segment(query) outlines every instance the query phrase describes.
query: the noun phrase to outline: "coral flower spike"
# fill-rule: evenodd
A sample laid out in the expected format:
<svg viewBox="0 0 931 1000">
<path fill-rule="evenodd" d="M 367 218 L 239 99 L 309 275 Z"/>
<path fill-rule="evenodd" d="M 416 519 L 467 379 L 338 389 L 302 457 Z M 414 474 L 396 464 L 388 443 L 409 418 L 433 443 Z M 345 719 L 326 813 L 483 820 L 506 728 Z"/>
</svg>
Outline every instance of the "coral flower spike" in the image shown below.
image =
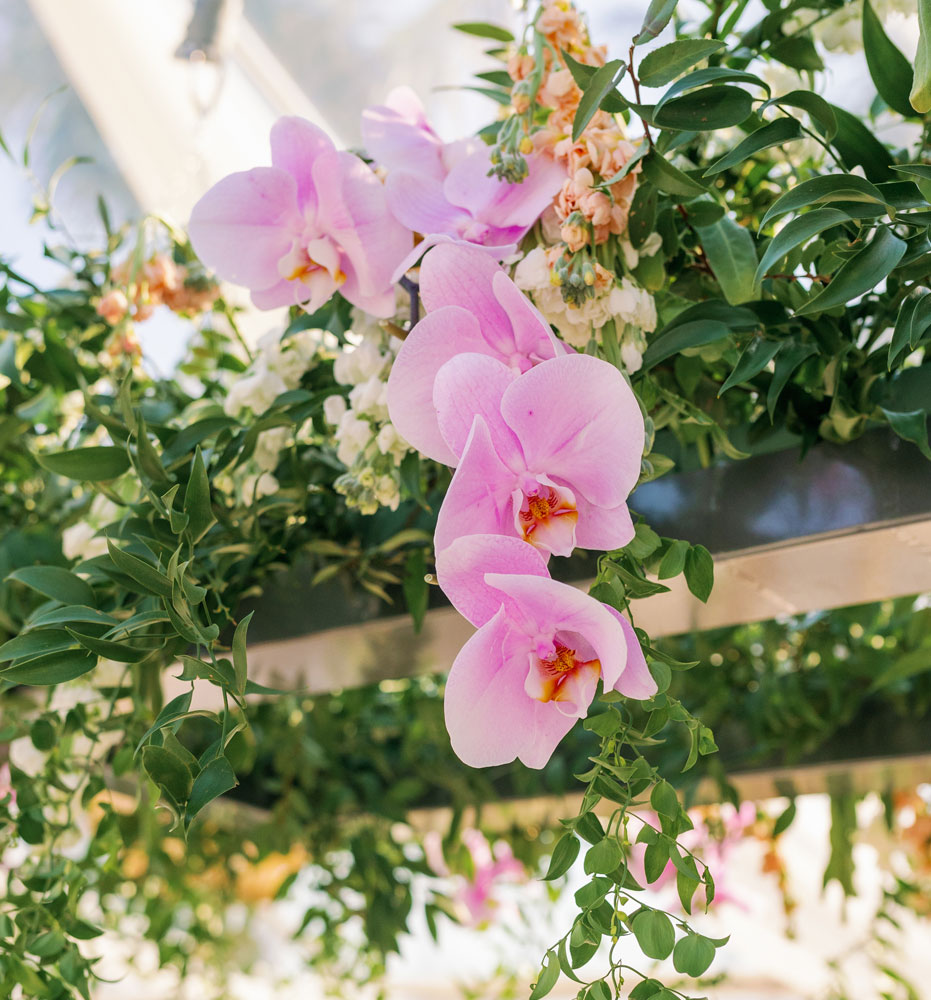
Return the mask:
<svg viewBox="0 0 931 1000">
<path fill-rule="evenodd" d="M 491 356 L 516 373 L 571 350 L 554 336 L 549 325 L 499 266 L 488 255 L 473 247 L 443 243 L 428 251 L 420 271 L 420 294 L 428 313 L 407 336 L 393 365 L 388 384 L 388 404 L 391 420 L 404 439 L 423 454 L 453 467 L 459 459 L 440 434 L 433 398 L 434 380 L 443 364 L 465 351 Z"/>
<path fill-rule="evenodd" d="M 454 752 L 467 764 L 478 767 L 506 763 L 518 757 L 528 767 L 541 768 L 577 719 L 586 716 L 600 678 L 606 687 L 636 698 L 650 697 L 656 690 L 631 626 L 614 610 L 570 586 L 550 579 L 542 555 L 516 538 L 473 534 L 459 539 L 437 556 L 437 573 L 441 587 L 456 607 L 478 630 L 459 653 L 451 669 L 445 691 L 445 717 Z"/>
<path fill-rule="evenodd" d="M 576 546 L 607 551 L 627 544 L 633 536 L 633 526 L 625 501 L 639 478 L 645 429 L 640 408 L 627 382 L 615 367 L 594 357 L 576 354 L 547 360 L 519 376 L 492 357 L 467 353 L 449 361 L 440 369 L 434 384 L 434 403 L 441 435 L 460 461 L 438 516 L 435 544 L 440 551 L 462 534 L 513 534 L 548 554 L 569 555 Z"/>
<path fill-rule="evenodd" d="M 412 233 L 390 215 L 382 182 L 362 160 L 348 152 L 338 152 L 324 131 L 299 117 L 280 118 L 271 130 L 272 166 L 231 174 L 212 187 L 193 208 L 189 228 L 191 242 L 200 259 L 225 280 L 250 288 L 254 304 L 263 310 L 297 303 L 314 312 L 338 290 L 349 302 L 378 317 L 392 316 L 396 308 L 391 274 L 411 247 Z"/>
</svg>

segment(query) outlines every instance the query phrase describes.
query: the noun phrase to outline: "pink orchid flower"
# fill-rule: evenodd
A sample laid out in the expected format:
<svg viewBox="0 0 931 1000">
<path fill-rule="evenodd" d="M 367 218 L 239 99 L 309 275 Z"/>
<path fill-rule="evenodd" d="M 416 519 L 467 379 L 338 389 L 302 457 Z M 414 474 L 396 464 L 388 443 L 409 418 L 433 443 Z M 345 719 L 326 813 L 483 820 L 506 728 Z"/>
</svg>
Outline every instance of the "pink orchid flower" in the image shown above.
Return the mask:
<svg viewBox="0 0 931 1000">
<path fill-rule="evenodd" d="M 453 467 L 459 460 L 440 432 L 433 400 L 433 388 L 437 373 L 447 361 L 465 352 L 484 354 L 497 359 L 518 373 L 540 362 L 572 351 L 554 335 L 549 325 L 498 264 L 477 249 L 459 245 L 445 244 L 434 247 L 425 257 L 420 274 L 420 295 L 428 314 L 408 333 L 393 365 L 388 382 L 388 408 L 397 432 L 422 454 Z"/>
<path fill-rule="evenodd" d="M 565 168 L 543 153 L 527 156 L 529 174 L 520 184 L 511 184 L 488 174 L 491 168 L 489 147 L 478 138 L 444 143 L 428 123 L 421 103 L 412 89 L 400 86 L 389 94 L 385 105 L 367 108 L 362 115 L 362 136 L 367 151 L 387 173 L 386 188 L 391 211 L 403 225 L 431 239 L 439 235 L 493 248 L 499 259 L 513 252 L 517 243 L 551 203 L 566 179 Z M 405 264 L 410 267 L 423 250 L 419 248 Z"/>
<path fill-rule="evenodd" d="M 546 360 L 520 376 L 492 357 L 464 353 L 445 363 L 434 383 L 434 401 L 440 432 L 459 462 L 438 517 L 434 544 L 439 552 L 462 534 L 509 534 L 525 540 L 548 555 L 569 555 L 576 546 L 600 550 L 618 549 L 629 542 L 635 533 L 625 500 L 639 478 L 645 426 L 637 400 L 623 376 L 613 365 L 591 356 L 576 354 Z"/>
<path fill-rule="evenodd" d="M 278 119 L 270 134 L 272 166 L 231 174 L 212 187 L 193 207 L 189 228 L 190 240 L 199 257 L 223 279 L 250 288 L 255 306 L 264 309 L 299 304 L 314 312 L 338 290 L 351 303 L 378 317 L 390 317 L 396 312 L 392 273 L 411 247 L 412 234 L 389 213 L 384 186 L 372 170 L 357 156 L 336 150 L 328 136 L 316 126 L 296 116 Z"/>
<path fill-rule="evenodd" d="M 456 609 L 479 629 L 457 655 L 448 677 L 445 694 L 445 718 L 454 752 L 469 766 L 481 767 L 507 763 L 518 757 L 528 767 L 541 769 L 577 719 L 586 716 L 600 678 L 606 687 L 635 698 L 648 698 L 657 691 L 632 627 L 618 612 L 570 586 L 551 579 L 541 554 L 515 537 L 472 535 L 459 538 L 437 556 L 437 574 L 441 586 Z"/>
</svg>

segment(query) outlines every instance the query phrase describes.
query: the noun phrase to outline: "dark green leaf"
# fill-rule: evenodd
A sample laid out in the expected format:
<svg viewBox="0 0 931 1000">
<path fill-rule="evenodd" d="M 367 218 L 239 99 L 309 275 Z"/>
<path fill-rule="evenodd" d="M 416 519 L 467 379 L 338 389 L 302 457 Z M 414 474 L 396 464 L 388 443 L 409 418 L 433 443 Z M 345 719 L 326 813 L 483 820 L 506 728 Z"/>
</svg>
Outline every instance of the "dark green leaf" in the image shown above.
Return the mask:
<svg viewBox="0 0 931 1000">
<path fill-rule="evenodd" d="M 679 197 L 689 199 L 703 194 L 707 194 L 708 190 L 705 186 L 691 178 L 681 170 L 670 163 L 657 151 L 653 148 L 646 156 L 643 162 L 642 171 L 643 178 L 665 193 Z"/>
<path fill-rule="evenodd" d="M 778 40 L 768 48 L 768 54 L 785 65 L 798 70 L 811 70 L 816 71 L 824 68 L 823 63 L 812 40 L 808 35 L 796 34 Z"/>
<path fill-rule="evenodd" d="M 554 848 L 549 867 L 543 880 L 553 880 L 560 877 L 566 873 L 575 861 L 580 851 L 580 841 L 571 833 L 566 833 L 557 842 Z"/>
<path fill-rule="evenodd" d="M 708 550 L 703 545 L 695 545 L 690 548 L 686 560 L 684 571 L 688 587 L 694 596 L 703 602 L 707 601 L 713 588 L 714 577 L 713 560 Z"/>
<path fill-rule="evenodd" d="M 601 873 L 606 874 L 615 870 L 623 860 L 623 852 L 616 838 L 612 834 L 593 845 L 586 853 L 584 861 L 584 871 L 588 874 Z"/>
<path fill-rule="evenodd" d="M 707 937 L 693 933 L 688 933 L 676 943 L 673 953 L 673 963 L 676 970 L 680 973 L 695 978 L 703 975 L 713 961 L 715 954 L 715 946 Z"/>
<path fill-rule="evenodd" d="M 809 357 L 819 352 L 815 344 L 807 343 L 791 343 L 780 350 L 775 362 L 775 369 L 767 393 L 767 408 L 772 420 L 779 397 L 795 370 Z"/>
<path fill-rule="evenodd" d="M 801 90 L 796 90 L 771 99 L 761 106 L 760 111 L 771 105 L 776 105 L 780 107 L 793 107 L 806 111 L 811 119 L 819 128 L 823 136 L 829 141 L 837 134 L 837 120 L 831 105 L 823 98 L 811 91 Z"/>
<path fill-rule="evenodd" d="M 909 94 L 913 81 L 913 72 L 910 63 L 887 36 L 869 0 L 864 0 L 862 22 L 864 51 L 871 76 L 879 94 L 890 108 L 907 118 L 915 115 L 909 99 Z"/>
<path fill-rule="evenodd" d="M 0 663 L 21 659 L 32 658 L 74 647 L 75 643 L 66 631 L 58 629 L 44 629 L 26 633 L 15 636 L 0 646 Z"/>
<path fill-rule="evenodd" d="M 540 1000 L 552 990 L 559 978 L 560 968 L 558 957 L 554 951 L 550 950 L 546 954 L 540 974 L 530 993 L 530 1000 Z"/>
<path fill-rule="evenodd" d="M 674 540 L 663 556 L 657 572 L 658 579 L 667 579 L 677 576 L 683 571 L 690 544 L 684 540 Z"/>
<path fill-rule="evenodd" d="M 754 240 L 750 231 L 727 216 L 710 226 L 697 228 L 702 247 L 708 262 L 728 303 L 736 305 L 758 298 L 759 290 L 755 278 L 758 262 Z"/>
<path fill-rule="evenodd" d="M 900 239 L 888 227 L 880 227 L 872 240 L 853 257 L 846 261 L 833 277 L 829 284 L 816 294 L 797 311 L 797 315 L 805 315 L 826 310 L 846 303 L 872 289 L 887 276 L 902 258 L 906 250 L 906 243 Z"/>
<path fill-rule="evenodd" d="M 748 381 L 761 372 L 777 354 L 783 345 L 784 341 L 772 341 L 757 337 L 753 339 L 744 349 L 734 369 L 722 385 L 718 393 L 719 397 L 731 387 Z"/>
<path fill-rule="evenodd" d="M 179 722 L 189 714 L 192 697 L 192 691 L 187 691 L 171 700 L 159 713 L 154 722 L 144 734 L 137 747 L 136 753 L 150 736 L 163 727 Z"/>
<path fill-rule="evenodd" d="M 647 370 L 669 357 L 685 349 L 701 346 L 720 340 L 730 335 L 730 328 L 719 321 L 711 319 L 699 319 L 662 330 L 643 355 L 643 369 Z"/>
<path fill-rule="evenodd" d="M 931 447 L 929 443 L 927 423 L 928 411 L 923 409 L 905 412 L 892 411 L 882 408 L 883 412 L 896 434 L 905 440 L 916 444 L 921 452 L 926 458 L 931 459 Z"/>
<path fill-rule="evenodd" d="M 850 170 L 857 166 L 862 166 L 867 178 L 875 183 L 894 179 L 892 168 L 894 162 L 890 153 L 874 134 L 860 119 L 836 105 L 831 106 L 837 120 L 838 131 L 831 143 L 839 154 L 846 167 Z"/>
<path fill-rule="evenodd" d="M 705 177 L 712 176 L 740 163 L 756 153 L 774 146 L 781 146 L 785 143 L 801 137 L 802 133 L 799 123 L 791 117 L 782 117 L 768 123 L 751 133 L 734 148 L 714 162 L 704 173 Z"/>
<path fill-rule="evenodd" d="M 786 224 L 770 242 L 765 251 L 756 272 L 756 280 L 761 281 L 765 276 L 767 271 L 785 257 L 794 249 L 805 242 L 811 237 L 829 228 L 849 222 L 849 216 L 843 211 L 833 208 L 822 208 L 809 211 Z"/>
<path fill-rule="evenodd" d="M 105 639 L 84 635 L 71 629 L 67 629 L 70 636 L 86 649 L 103 658 L 123 663 L 130 663 L 137 662 L 145 658 L 153 651 L 153 647 L 139 648 Z"/>
<path fill-rule="evenodd" d="M 236 691 L 240 696 L 245 693 L 247 678 L 247 651 L 246 646 L 248 626 L 255 612 L 251 612 L 238 623 L 235 631 L 232 644 L 232 651 L 235 674 Z"/>
<path fill-rule="evenodd" d="M 756 75 L 743 70 L 721 67 L 709 67 L 694 71 L 676 82 L 664 93 L 653 107 L 652 112 L 653 118 L 660 113 L 664 106 L 675 97 L 687 91 L 713 84 L 719 84 L 727 82 L 746 82 L 763 88 L 769 95 L 769 88 L 765 81 Z"/>
<path fill-rule="evenodd" d="M 77 649 L 57 652 L 31 659 L 21 664 L 14 665 L 0 672 L 0 680 L 9 683 L 42 686 L 54 685 L 74 679 L 90 671 L 97 665 L 98 659 L 95 655 Z"/>
<path fill-rule="evenodd" d="M 775 822 L 772 835 L 777 836 L 784 832 L 792 823 L 796 814 L 796 801 L 793 799 L 785 810 L 780 815 Z"/>
<path fill-rule="evenodd" d="M 766 213 L 760 224 L 761 231 L 771 219 L 814 205 L 832 202 L 861 202 L 888 207 L 882 194 L 872 183 L 856 175 L 850 174 L 833 174 L 820 176 L 801 182 L 778 198 Z"/>
<path fill-rule="evenodd" d="M 659 960 L 667 958 L 672 951 L 675 941 L 675 932 L 671 922 L 666 914 L 657 910 L 643 909 L 632 920 L 632 929 L 641 949 L 647 957 Z"/>
<path fill-rule="evenodd" d="M 28 621 L 26 628 L 33 629 L 55 624 L 89 623 L 113 626 L 117 624 L 117 619 L 110 615 L 92 608 L 82 605 L 66 605 L 66 606 L 47 611 Z"/>
<path fill-rule="evenodd" d="M 677 0 L 651 0 L 639 33 L 633 37 L 633 45 L 640 45 L 658 36 L 670 21 L 677 5 Z"/>
<path fill-rule="evenodd" d="M 216 521 L 211 505 L 209 481 L 200 448 L 196 447 L 190 478 L 185 493 L 183 509 L 189 519 L 188 530 L 191 540 L 196 544 Z"/>
<path fill-rule="evenodd" d="M 221 756 L 209 761 L 194 781 L 187 806 L 186 819 L 188 823 L 210 802 L 235 787 L 238 781 L 231 765 L 226 757 Z"/>
<path fill-rule="evenodd" d="M 654 116 L 654 123 L 662 128 L 692 131 L 707 131 L 741 124 L 752 112 L 752 100 L 747 92 L 737 87 L 726 85 L 704 87 L 668 101 Z"/>
<path fill-rule="evenodd" d="M 712 39 L 679 39 L 649 52 L 640 63 L 639 76 L 641 86 L 658 87 L 666 85 L 686 70 L 715 52 L 725 47 L 724 42 Z"/>
<path fill-rule="evenodd" d="M 616 86 L 626 69 L 626 64 L 621 60 L 612 60 L 597 70 L 581 98 L 574 117 L 572 135 L 573 142 L 577 141 L 604 100 Z"/>
<path fill-rule="evenodd" d="M 128 455 L 122 448 L 101 446 L 69 450 L 62 452 L 36 455 L 38 462 L 49 471 L 67 478 L 82 481 L 107 481 L 117 478 L 130 468 L 130 461 Z"/>
<path fill-rule="evenodd" d="M 187 801 L 192 789 L 192 776 L 188 767 L 174 754 L 164 748 L 150 744 L 144 747 L 142 754 L 142 764 L 151 779 L 179 805 Z"/>
<path fill-rule="evenodd" d="M 48 566 L 27 566 L 14 571 L 6 578 L 17 581 L 48 598 L 69 605 L 93 605 L 95 601 L 93 589 L 88 583 L 70 571 L 60 567 Z"/>
<path fill-rule="evenodd" d="M 110 557 L 118 570 L 130 577 L 147 592 L 160 597 L 171 598 L 171 583 L 166 575 L 146 561 L 117 547 L 108 539 L 108 549 Z"/>
<path fill-rule="evenodd" d="M 680 807 L 677 795 L 673 787 L 666 781 L 660 781 L 654 787 L 651 793 L 650 800 L 651 806 L 658 815 L 673 819 L 679 815 Z"/>
</svg>

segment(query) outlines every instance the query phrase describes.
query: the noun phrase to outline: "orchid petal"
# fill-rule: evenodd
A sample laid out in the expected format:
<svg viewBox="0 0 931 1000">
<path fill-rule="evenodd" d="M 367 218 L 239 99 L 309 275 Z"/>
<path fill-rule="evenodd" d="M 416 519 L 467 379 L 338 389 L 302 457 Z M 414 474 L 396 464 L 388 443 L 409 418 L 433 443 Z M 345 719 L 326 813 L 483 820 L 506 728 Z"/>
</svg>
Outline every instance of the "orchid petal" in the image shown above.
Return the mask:
<svg viewBox="0 0 931 1000">
<path fill-rule="evenodd" d="M 253 290 L 250 297 L 256 308 L 266 310 L 303 304 L 311 294 L 309 289 L 299 281 L 282 279 L 277 283 L 269 288 L 258 290 Z"/>
<path fill-rule="evenodd" d="M 513 528 L 513 516 L 511 510 L 511 495 L 515 476 L 500 460 L 491 441 L 487 426 L 481 416 L 476 416 L 472 428 L 461 455 L 457 469 L 448 488 L 438 515 L 434 541 L 435 550 L 441 553 L 458 538 L 464 535 L 489 535 L 510 534 Z"/>
<path fill-rule="evenodd" d="M 404 341 L 392 366 L 387 386 L 387 398 L 390 417 L 398 432 L 413 447 L 429 458 L 455 467 L 458 457 L 449 447 L 441 434 L 433 401 L 433 386 L 438 370 L 450 359 L 462 352 L 492 353 L 482 335 L 477 319 L 464 309 L 452 306 L 430 313 L 414 326 Z"/>
<path fill-rule="evenodd" d="M 445 243 L 436 246 L 427 253 L 421 266 L 420 279 L 420 294 L 428 314 L 444 306 L 459 306 L 469 311 L 477 320 L 489 344 L 494 346 L 502 340 L 506 344 L 511 339 L 510 324 L 507 314 L 495 297 L 492 290 L 493 275 L 503 273 L 498 264 L 487 254 L 475 248 L 459 244 Z"/>
<path fill-rule="evenodd" d="M 444 702 L 446 723 L 454 752 L 468 766 L 483 767 L 507 763 L 518 757 L 526 766 L 537 769 L 543 767 L 575 721 L 562 714 L 551 705 L 543 704 L 528 697 L 524 690 L 527 658 L 526 639 L 511 632 L 501 609 L 463 646 L 452 666 L 446 685 Z"/>
<path fill-rule="evenodd" d="M 272 165 L 289 173 L 296 180 L 298 206 L 303 210 L 308 204 L 316 210 L 317 201 L 312 176 L 313 165 L 319 155 L 336 150 L 333 143 L 323 130 L 305 119 L 295 116 L 286 116 L 277 120 L 270 133 Z"/>
<path fill-rule="evenodd" d="M 626 617 L 609 605 L 603 605 L 620 623 L 626 640 L 627 658 L 626 666 L 619 679 L 614 685 L 614 689 L 625 696 L 639 700 L 646 700 L 657 693 L 658 687 L 650 672 L 641 646 L 633 627 Z"/>
<path fill-rule="evenodd" d="M 290 249 L 303 224 L 298 207 L 296 181 L 288 172 L 272 167 L 260 167 L 227 176 L 209 189 L 193 208 L 188 229 L 192 245 L 199 258 L 221 278 L 254 290 L 269 288 L 279 283 L 278 262 Z"/>
<path fill-rule="evenodd" d="M 392 276 L 392 282 L 397 282 L 409 270 L 414 267 L 423 255 L 432 247 L 442 243 L 452 243 L 483 251 L 492 257 L 495 261 L 499 261 L 514 254 L 518 248 L 516 242 L 503 245 L 489 246 L 473 243 L 466 240 L 453 237 L 443 233 L 432 233 L 425 236 L 408 254 L 397 268 Z"/>
<path fill-rule="evenodd" d="M 437 575 L 440 586 L 455 608 L 474 625 L 480 626 L 489 621 L 506 599 L 502 591 L 486 581 L 486 574 L 521 574 L 528 579 L 549 578 L 545 560 L 534 548 L 516 537 L 487 534 L 475 534 L 460 537 L 438 552 L 436 563 Z"/>
<path fill-rule="evenodd" d="M 625 502 L 613 508 L 602 508 L 594 505 L 577 493 L 575 498 L 578 511 L 578 522 L 576 528 L 576 545 L 581 548 L 600 551 L 609 551 L 624 547 L 633 539 L 635 532 L 629 509 Z"/>
<path fill-rule="evenodd" d="M 507 605 L 509 616 L 530 636 L 566 631 L 577 632 L 590 643 L 601 663 L 602 674 L 606 688 L 613 687 L 625 667 L 627 647 L 624 632 L 605 606 L 588 595 L 564 583 L 536 576 L 507 574 L 490 570 L 485 575 L 485 583 L 510 598 Z M 503 536 L 499 542 L 507 540 Z"/>
<path fill-rule="evenodd" d="M 441 182 L 431 177 L 402 170 L 390 173 L 386 180 L 385 189 L 391 213 L 401 223 L 409 229 L 422 234 L 440 233 L 452 236 L 460 235 L 461 229 L 469 223 L 470 217 L 465 211 L 450 204 L 443 195 Z"/>
<path fill-rule="evenodd" d="M 492 281 L 493 294 L 507 315 L 511 328 L 516 351 L 530 359 L 539 360 L 551 358 L 570 351 L 567 345 L 554 335 L 550 326 L 537 309 L 508 276 L 502 271 L 494 275 Z"/>
<path fill-rule="evenodd" d="M 501 416 L 501 400 L 505 391 L 518 375 L 500 361 L 484 353 L 459 353 L 449 360 L 438 371 L 433 384 L 433 403 L 440 429 L 445 441 L 456 455 L 461 454 L 472 428 L 473 419 L 477 414 L 483 418 L 499 457 L 506 465 L 515 470 L 523 469 L 521 450 L 516 438 Z"/>
<path fill-rule="evenodd" d="M 607 362 L 587 355 L 575 354 L 547 360 L 526 372 L 507 389 L 501 402 L 502 415 L 520 440 L 529 471 L 541 472 L 564 481 L 598 507 L 614 508 L 624 501 L 639 477 L 644 435 L 643 418 L 635 396 L 620 372 Z"/>
<path fill-rule="evenodd" d="M 442 181 L 446 171 L 442 161 L 443 143 L 427 122 L 422 103 L 410 87 L 398 87 L 391 91 L 384 105 L 366 108 L 362 114 L 361 133 L 366 150 L 376 163 L 390 171 L 402 170 Z"/>
</svg>

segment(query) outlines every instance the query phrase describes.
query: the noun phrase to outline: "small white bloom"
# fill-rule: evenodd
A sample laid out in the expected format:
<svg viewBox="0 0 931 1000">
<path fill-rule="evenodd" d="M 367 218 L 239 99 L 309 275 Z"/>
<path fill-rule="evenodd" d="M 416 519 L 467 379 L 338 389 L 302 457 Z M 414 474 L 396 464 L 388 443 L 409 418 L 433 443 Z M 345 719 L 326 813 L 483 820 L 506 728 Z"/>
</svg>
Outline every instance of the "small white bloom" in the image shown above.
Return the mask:
<svg viewBox="0 0 931 1000">
<path fill-rule="evenodd" d="M 333 426 L 337 426 L 348 409 L 345 398 L 339 394 L 334 394 L 325 399 L 323 407 L 324 417 L 327 423 Z"/>
<path fill-rule="evenodd" d="M 374 489 L 375 497 L 379 504 L 392 510 L 396 510 L 400 502 L 400 492 L 397 484 L 393 477 L 389 476 L 382 476 L 376 481 Z"/>
<path fill-rule="evenodd" d="M 224 411 L 231 416 L 237 416 L 242 410 L 249 409 L 255 414 L 263 414 L 277 397 L 289 388 L 280 374 L 268 369 L 260 358 L 255 371 L 242 377 L 231 386 L 224 404 Z"/>
<path fill-rule="evenodd" d="M 277 467 L 281 450 L 286 446 L 289 436 L 289 429 L 285 427 L 278 427 L 261 432 L 258 436 L 253 457 L 260 469 L 267 471 L 273 470 Z"/>
<path fill-rule="evenodd" d="M 643 257 L 651 257 L 658 253 L 662 247 L 663 241 L 659 233 L 653 231 L 644 242 L 639 251 L 639 255 Z"/>
<path fill-rule="evenodd" d="M 258 475 L 247 476 L 243 481 L 243 490 L 244 498 L 248 501 L 257 500 L 263 497 L 275 494 L 279 488 L 279 483 L 271 473 L 265 472 Z"/>
<path fill-rule="evenodd" d="M 358 457 L 371 441 L 372 435 L 372 429 L 368 421 L 362 420 L 351 410 L 347 410 L 341 419 L 335 435 L 337 443 L 337 456 L 340 461 L 347 466 L 352 466 Z"/>
<path fill-rule="evenodd" d="M 621 344 L 620 349 L 621 359 L 626 370 L 632 375 L 642 367 L 642 354 L 635 344 L 629 341 L 626 341 Z"/>
<path fill-rule="evenodd" d="M 356 385 L 350 392 L 349 401 L 353 410 L 361 415 L 368 415 L 377 420 L 388 420 L 387 399 L 387 384 L 376 375 L 372 376 Z"/>
</svg>

